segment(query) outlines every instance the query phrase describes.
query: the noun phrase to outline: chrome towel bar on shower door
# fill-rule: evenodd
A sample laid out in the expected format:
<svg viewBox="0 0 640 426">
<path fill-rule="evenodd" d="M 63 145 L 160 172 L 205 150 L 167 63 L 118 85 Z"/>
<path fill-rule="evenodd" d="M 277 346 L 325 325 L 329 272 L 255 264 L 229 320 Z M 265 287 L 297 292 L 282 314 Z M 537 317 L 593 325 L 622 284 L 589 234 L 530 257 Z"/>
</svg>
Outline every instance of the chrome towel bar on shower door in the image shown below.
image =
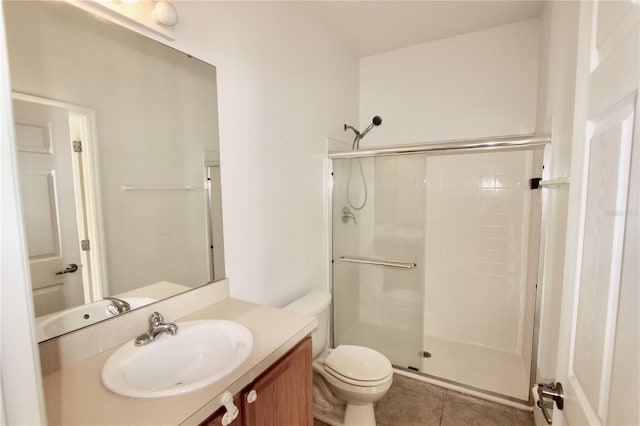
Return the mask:
<svg viewBox="0 0 640 426">
<path fill-rule="evenodd" d="M 190 185 L 170 186 L 135 186 L 123 184 L 120 188 L 124 191 L 136 191 L 140 190 L 147 191 L 159 191 L 172 190 L 195 191 L 204 191 L 207 189 L 204 187 L 198 187 Z"/>
<path fill-rule="evenodd" d="M 390 267 L 396 268 L 409 269 L 416 267 L 416 263 L 410 262 L 391 260 L 368 258 L 352 256 L 341 256 L 340 260 L 345 262 L 375 265 Z"/>
</svg>

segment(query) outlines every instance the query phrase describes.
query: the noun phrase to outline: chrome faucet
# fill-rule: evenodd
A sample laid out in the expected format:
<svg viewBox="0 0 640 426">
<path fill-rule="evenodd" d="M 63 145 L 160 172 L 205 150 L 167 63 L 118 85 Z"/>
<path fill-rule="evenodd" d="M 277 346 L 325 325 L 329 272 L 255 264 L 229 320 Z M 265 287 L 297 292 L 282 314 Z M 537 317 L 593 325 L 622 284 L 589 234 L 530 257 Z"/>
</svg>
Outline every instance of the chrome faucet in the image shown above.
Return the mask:
<svg viewBox="0 0 640 426">
<path fill-rule="evenodd" d="M 104 297 L 103 299 L 111 302 L 106 308 L 109 313 L 114 316 L 130 311 L 131 308 L 129 303 L 124 300 L 113 297 Z"/>
<path fill-rule="evenodd" d="M 356 219 L 355 215 L 351 212 L 349 208 L 345 206 L 341 211 L 341 217 L 342 223 L 346 224 L 347 223 L 349 219 L 353 220 L 355 225 L 357 225 Z"/>
<path fill-rule="evenodd" d="M 136 338 L 135 343 L 136 346 L 142 346 L 155 341 L 158 336 L 169 334 L 174 335 L 178 333 L 178 328 L 176 324 L 172 323 L 163 323 L 164 320 L 162 316 L 159 312 L 154 312 L 149 318 L 149 326 L 148 331 Z"/>
</svg>

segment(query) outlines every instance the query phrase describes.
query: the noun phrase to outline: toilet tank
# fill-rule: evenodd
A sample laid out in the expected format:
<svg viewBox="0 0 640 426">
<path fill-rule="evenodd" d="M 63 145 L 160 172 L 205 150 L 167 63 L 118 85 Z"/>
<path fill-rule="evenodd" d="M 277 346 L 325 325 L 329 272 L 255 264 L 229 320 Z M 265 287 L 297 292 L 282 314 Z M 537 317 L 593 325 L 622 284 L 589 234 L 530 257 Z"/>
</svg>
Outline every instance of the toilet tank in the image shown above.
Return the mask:
<svg viewBox="0 0 640 426">
<path fill-rule="evenodd" d="M 318 327 L 312 334 L 312 348 L 314 358 L 321 353 L 328 344 L 329 322 L 329 316 L 331 297 L 330 293 L 323 291 L 313 291 L 285 306 L 283 309 L 294 312 L 309 315 L 316 316 L 318 320 Z"/>
</svg>

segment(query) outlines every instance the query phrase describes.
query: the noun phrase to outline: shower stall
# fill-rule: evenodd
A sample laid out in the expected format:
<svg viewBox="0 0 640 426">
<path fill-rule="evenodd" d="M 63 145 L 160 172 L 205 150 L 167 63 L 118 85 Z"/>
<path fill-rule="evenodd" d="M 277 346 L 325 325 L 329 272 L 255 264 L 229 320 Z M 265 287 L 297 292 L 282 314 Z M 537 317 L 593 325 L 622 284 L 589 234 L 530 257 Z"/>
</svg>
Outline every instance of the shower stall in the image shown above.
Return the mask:
<svg viewBox="0 0 640 426">
<path fill-rule="evenodd" d="M 333 343 L 368 346 L 386 355 L 395 367 L 441 381 L 518 402 L 528 402 L 534 351 L 534 330 L 543 192 L 538 187 L 543 170 L 544 147 L 550 138 L 535 136 L 459 142 L 332 153 L 332 249 L 334 306 L 333 311 Z"/>
</svg>

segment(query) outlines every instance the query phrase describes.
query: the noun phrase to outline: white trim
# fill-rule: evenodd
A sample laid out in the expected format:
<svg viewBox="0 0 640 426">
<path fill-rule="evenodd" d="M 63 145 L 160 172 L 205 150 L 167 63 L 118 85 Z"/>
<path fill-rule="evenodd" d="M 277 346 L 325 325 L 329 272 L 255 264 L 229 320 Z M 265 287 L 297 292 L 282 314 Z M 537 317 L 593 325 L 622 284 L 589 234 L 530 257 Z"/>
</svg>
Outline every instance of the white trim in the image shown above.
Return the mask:
<svg viewBox="0 0 640 426">
<path fill-rule="evenodd" d="M 591 405 L 588 397 L 584 391 L 582 386 L 577 376 L 572 374 L 568 378 L 568 382 L 572 388 L 579 405 L 582 409 L 581 414 L 585 416 L 586 421 L 575 422 L 574 424 L 578 426 L 582 424 L 593 426 L 600 426 L 603 424 L 597 413 L 590 409 Z"/>
<path fill-rule="evenodd" d="M 88 228 L 90 221 L 86 216 L 85 201 L 85 186 L 82 175 L 83 165 L 83 154 L 77 154 L 73 149 L 71 159 L 73 174 L 74 198 L 77 224 L 76 224 L 79 240 L 88 239 Z M 85 304 L 90 303 L 94 300 L 92 292 L 92 279 L 93 271 L 97 266 L 92 265 L 90 253 L 79 248 L 79 252 L 82 265 L 81 271 L 83 292 L 83 301 Z M 70 139 L 69 143 L 76 140 L 85 141 L 84 132 L 83 117 L 79 115 L 68 113 L 68 118 L 70 135 Z"/>
<path fill-rule="evenodd" d="M 575 354 L 575 349 L 576 335 L 577 331 L 576 326 L 578 314 L 579 300 L 581 285 L 584 241 L 585 237 L 587 195 L 588 185 L 589 164 L 591 152 L 591 140 L 593 136 L 593 127 L 587 123 L 587 127 L 584 132 L 584 144 L 582 164 L 582 175 L 580 181 L 580 191 L 578 213 L 579 230 L 576 248 L 576 256 L 574 264 L 573 286 L 571 317 L 571 329 L 570 334 L 568 372 L 568 377 L 576 377 L 573 362 Z"/>
<path fill-rule="evenodd" d="M 449 389 L 461 393 L 473 396 L 481 399 L 521 410 L 530 412 L 534 411 L 534 407 L 526 404 L 491 395 L 484 392 L 471 389 L 451 383 L 449 383 L 436 379 L 407 371 L 402 369 L 394 368 L 394 373 L 406 377 L 422 382 L 434 385 L 445 389 Z"/>
<path fill-rule="evenodd" d="M 574 319 L 577 311 L 577 297 L 580 269 L 584 224 L 585 180 L 586 166 L 589 153 L 586 144 L 589 140 L 585 123 L 587 119 L 588 89 L 588 78 L 591 65 L 591 40 L 592 2 L 580 2 L 578 12 L 577 55 L 575 73 L 575 92 L 572 101 L 573 117 L 571 127 L 571 154 L 570 175 L 572 179 L 569 195 L 566 229 L 566 241 L 562 282 L 563 282 L 556 364 L 556 379 L 562 382 L 566 395 L 574 395 L 577 400 L 579 392 L 574 390 L 576 383 L 573 376 L 573 367 L 571 361 L 573 357 L 573 343 L 575 335 Z M 553 424 L 565 425 L 575 421 L 575 424 L 590 424 L 580 407 L 580 402 L 567 400 L 563 410 L 553 410 Z"/>
<path fill-rule="evenodd" d="M 91 223 L 88 229 L 88 236 L 92 246 L 93 261 L 97 268 L 92 268 L 92 292 L 95 301 L 103 295 L 109 295 L 109 281 L 103 212 L 102 197 L 102 189 L 98 143 L 99 143 L 96 113 L 94 109 L 85 109 L 83 116 L 83 123 L 86 127 L 83 132 L 86 138 L 83 148 L 85 155 L 85 165 L 83 169 L 85 186 L 85 212 Z"/>
<path fill-rule="evenodd" d="M 599 2 L 594 0 L 591 12 L 591 27 L 595 30 L 591 30 L 590 37 L 590 64 L 589 73 L 593 73 L 597 68 L 600 64 L 601 60 L 599 51 L 597 45 L 597 34 L 598 22 L 598 16 Z"/>
<path fill-rule="evenodd" d="M 19 192 L 18 174 L 13 115 L 4 21 L 3 6 L 0 2 L 0 184 L 1 188 L 0 217 L 0 227 L 2 235 L 0 242 L 1 253 L 0 260 L 0 350 L 0 387 L 11 392 L 2 392 L 2 421 L 8 424 L 46 424 L 46 416 L 38 347 L 36 341 L 34 323 L 34 313 L 26 245 L 26 236 Z"/>
<path fill-rule="evenodd" d="M 617 180 L 618 191 L 615 204 L 616 208 L 612 214 L 616 215 L 614 222 L 608 301 L 604 342 L 601 379 L 601 389 L 598 406 L 598 413 L 603 422 L 608 418 L 608 409 L 610 393 L 610 388 L 613 366 L 614 351 L 620 288 L 623 262 L 623 252 L 626 223 L 626 215 L 617 216 L 616 212 L 627 211 L 629 183 L 631 168 L 631 149 L 632 145 L 635 96 L 633 98 L 625 100 L 621 112 L 616 114 L 627 114 L 626 118 L 622 121 L 621 138 L 621 143 L 619 155 L 619 166 Z"/>
<path fill-rule="evenodd" d="M 598 46 L 597 39 L 598 36 L 597 31 L 594 31 L 595 36 L 593 41 L 594 45 L 593 49 L 597 52 L 598 63 L 602 62 L 622 41 L 629 32 L 633 30 L 634 26 L 637 25 L 640 19 L 640 15 L 638 12 L 638 5 L 631 2 L 629 2 L 629 7 L 623 16 L 611 29 L 604 37 Z M 594 13 L 594 21 L 597 26 L 597 13 Z"/>
</svg>

